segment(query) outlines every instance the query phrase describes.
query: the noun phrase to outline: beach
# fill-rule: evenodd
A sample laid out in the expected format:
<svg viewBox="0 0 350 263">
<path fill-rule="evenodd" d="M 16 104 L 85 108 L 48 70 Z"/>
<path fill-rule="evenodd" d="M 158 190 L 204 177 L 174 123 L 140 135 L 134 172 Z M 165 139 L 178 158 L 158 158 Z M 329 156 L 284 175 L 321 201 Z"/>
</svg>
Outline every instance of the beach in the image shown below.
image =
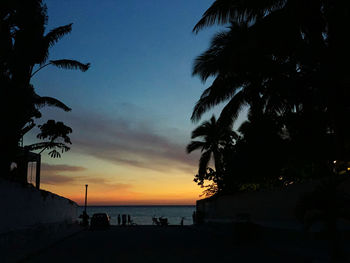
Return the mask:
<svg viewBox="0 0 350 263">
<path fill-rule="evenodd" d="M 110 229 L 94 231 L 84 230 L 79 232 L 27 257 L 23 262 L 168 262 L 271 262 L 312 262 L 312 260 L 319 260 L 316 262 L 327 262 L 327 243 L 322 241 L 318 242 L 300 242 L 299 238 L 280 232 L 269 234 L 263 239 L 244 242 L 237 242 L 233 237 L 230 228 L 215 229 L 210 227 L 178 226 L 161 227 L 151 226 L 119 227 L 113 225 Z"/>
</svg>

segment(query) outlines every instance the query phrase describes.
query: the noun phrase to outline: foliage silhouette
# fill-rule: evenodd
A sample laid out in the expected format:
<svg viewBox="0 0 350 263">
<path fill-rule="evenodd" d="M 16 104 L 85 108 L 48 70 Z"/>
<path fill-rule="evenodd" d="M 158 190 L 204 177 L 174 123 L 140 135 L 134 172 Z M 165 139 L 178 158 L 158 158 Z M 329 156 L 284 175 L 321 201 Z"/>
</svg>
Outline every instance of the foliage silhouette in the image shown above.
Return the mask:
<svg viewBox="0 0 350 263">
<path fill-rule="evenodd" d="M 36 143 L 25 147 L 26 149 L 31 150 L 41 150 L 40 153 L 47 149 L 50 149 L 49 155 L 53 158 L 61 157 L 60 152 L 56 149 L 60 149 L 62 154 L 70 149 L 66 144 L 71 144 L 71 140 L 68 136 L 68 134 L 72 133 L 72 129 L 61 122 L 56 122 L 53 120 L 49 120 L 44 125 L 38 125 L 41 131 L 36 137 L 43 140 L 48 139 L 48 141 L 44 142 Z M 57 141 L 61 138 L 61 142 Z"/>
<path fill-rule="evenodd" d="M 191 138 L 193 139 L 198 138 L 203 138 L 200 141 L 196 140 L 192 140 L 187 146 L 187 153 L 190 153 L 196 150 L 200 150 L 202 153 L 199 163 L 198 175 L 196 176 L 195 180 L 199 185 L 203 186 L 205 180 L 213 180 L 217 188 L 218 193 L 223 190 L 222 179 L 224 173 L 223 168 L 223 149 L 227 144 L 232 143 L 234 138 L 237 138 L 237 134 L 233 132 L 231 128 L 226 126 L 222 126 L 220 122 L 216 120 L 215 116 L 212 116 L 210 120 L 204 122 L 199 126 L 193 130 Z M 208 169 L 209 162 L 213 156 L 215 171 L 215 173 L 212 169 Z M 211 187 L 215 189 L 216 187 Z"/>
<path fill-rule="evenodd" d="M 1 97 L 5 99 L 1 106 L 1 122 L 6 125 L 6 129 L 1 129 L 4 134 L 1 143 L 1 149 L 5 153 L 0 166 L 4 176 L 9 173 L 10 163 L 15 159 L 19 149 L 18 144 L 22 137 L 36 126 L 35 119 L 39 119 L 41 115 L 40 109 L 45 106 L 52 106 L 57 107 L 65 111 L 70 111 L 71 109 L 63 103 L 57 99 L 49 97 L 42 97 L 36 93 L 32 84 L 30 83 L 32 78 L 42 69 L 50 65 L 67 69 L 78 69 L 84 72 L 89 68 L 90 64 L 84 64 L 78 61 L 65 59 L 55 60 L 48 60 L 49 56 L 49 49 L 63 37 L 72 31 L 72 24 L 64 26 L 58 27 L 45 34 L 47 19 L 47 12 L 46 7 L 41 0 L 30 0 L 26 1 L 14 0 L 5 0 L 0 2 L 0 69 Z M 57 157 L 60 155 L 54 154 L 50 155 Z M 42 147 L 47 148 L 44 143 Z"/>
<path fill-rule="evenodd" d="M 227 157 L 231 172 L 237 177 L 242 172 L 249 182 L 251 179 L 271 183 L 281 176 L 296 180 L 306 178 L 327 176 L 332 169 L 334 160 L 348 160 L 350 156 L 350 124 L 349 80 L 348 75 L 350 54 L 346 23 L 349 19 L 350 3 L 346 1 L 330 1 L 326 0 L 306 1 L 282 0 L 249 0 L 245 1 L 231 0 L 216 0 L 192 30 L 197 33 L 204 28 L 215 24 L 228 25 L 227 29 L 215 35 L 209 48 L 195 60 L 192 74 L 198 76 L 205 82 L 210 77 L 214 77 L 212 84 L 205 90 L 195 106 L 191 119 L 198 122 L 203 114 L 220 103 L 227 102 L 219 118 L 223 125 L 231 126 L 243 108 L 248 107 L 249 122 L 241 126 L 242 137 L 235 145 L 235 150 Z M 250 132 L 244 130 L 247 125 L 253 127 Z M 260 168 L 251 170 L 252 164 Z M 274 165 L 265 165 L 273 160 Z M 256 175 L 261 175 L 261 180 Z"/>
</svg>

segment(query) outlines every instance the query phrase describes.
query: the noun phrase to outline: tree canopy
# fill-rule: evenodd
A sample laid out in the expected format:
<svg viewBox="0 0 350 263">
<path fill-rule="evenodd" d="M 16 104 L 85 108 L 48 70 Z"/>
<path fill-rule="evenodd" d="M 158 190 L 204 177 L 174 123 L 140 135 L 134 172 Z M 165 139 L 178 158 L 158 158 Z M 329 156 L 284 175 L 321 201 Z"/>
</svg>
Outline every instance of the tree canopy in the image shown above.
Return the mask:
<svg viewBox="0 0 350 263">
<path fill-rule="evenodd" d="M 248 107 L 249 122 L 241 127 L 243 137 L 236 157 L 242 159 L 244 155 L 244 148 L 250 148 L 249 154 L 244 158 L 254 164 L 259 164 L 259 172 L 264 179 L 267 174 L 273 174 L 277 177 L 284 173 L 291 174 L 295 177 L 318 177 L 324 174 L 322 170 L 332 170 L 334 160 L 348 160 L 349 156 L 350 109 L 349 94 L 350 76 L 349 72 L 350 46 L 347 24 L 350 17 L 350 3 L 346 1 L 314 0 L 310 1 L 288 0 L 216 0 L 192 30 L 197 34 L 206 27 L 216 24 L 228 26 L 214 36 L 208 49 L 195 59 L 192 73 L 206 82 L 210 76 L 215 79 L 203 93 L 193 109 L 192 121 L 198 121 L 204 113 L 220 103 L 227 102 L 220 115 L 223 125 L 230 126 L 236 119 L 243 107 Z M 280 170 L 277 174 L 272 166 L 264 168 L 266 161 L 261 162 L 265 156 L 276 157 L 276 151 L 281 151 L 284 160 L 275 159 L 274 163 Z M 268 136 L 264 133 L 268 130 L 277 136 Z M 245 172 L 248 178 L 251 173 L 247 168 Z M 257 144 L 253 148 L 247 145 L 254 145 L 254 140 Z M 282 146 L 274 149 L 273 144 Z M 245 171 L 235 171 L 241 173 Z"/>
<path fill-rule="evenodd" d="M 41 96 L 35 92 L 35 88 L 31 83 L 31 79 L 43 69 L 50 65 L 66 69 L 78 69 L 84 72 L 89 68 L 90 64 L 68 59 L 49 60 L 49 50 L 64 36 L 70 33 L 72 29 L 72 24 L 58 27 L 46 33 L 47 15 L 47 9 L 41 0 L 29 0 L 25 1 L 17 0 L 5 0 L 0 2 L 0 74 L 1 96 L 2 100 L 0 112 L 1 111 L 2 132 L 1 149 L 5 154 L 1 161 L 1 168 L 5 175 L 9 172 L 10 163 L 14 160 L 19 149 L 18 144 L 22 137 L 36 126 L 35 120 L 41 117 L 41 108 L 45 106 L 51 106 L 59 108 L 65 111 L 71 110 L 67 105 L 55 98 Z M 70 148 L 63 143 L 54 145 L 51 138 L 51 142 L 50 147 L 59 148 L 64 151 Z M 47 125 L 58 128 L 59 125 L 52 125 L 48 121 Z M 51 154 L 51 156 L 58 157 L 60 154 Z M 54 139 L 59 139 L 59 135 Z M 40 144 L 33 148 L 38 148 Z M 45 124 L 40 127 L 45 127 Z"/>
</svg>

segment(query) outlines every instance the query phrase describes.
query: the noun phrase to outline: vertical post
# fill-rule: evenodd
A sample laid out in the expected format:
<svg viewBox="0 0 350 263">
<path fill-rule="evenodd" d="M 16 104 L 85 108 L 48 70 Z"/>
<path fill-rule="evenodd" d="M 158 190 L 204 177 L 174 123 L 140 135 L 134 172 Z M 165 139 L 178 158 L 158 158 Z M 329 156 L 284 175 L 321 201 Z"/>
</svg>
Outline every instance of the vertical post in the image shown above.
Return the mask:
<svg viewBox="0 0 350 263">
<path fill-rule="evenodd" d="M 88 186 L 86 183 L 85 188 L 86 186 L 85 197 L 85 212 L 86 214 L 87 202 L 87 194 Z"/>
<path fill-rule="evenodd" d="M 38 190 L 40 189 L 40 178 L 41 162 L 41 155 L 39 155 L 37 156 L 36 165 L 36 185 L 35 185 Z"/>
</svg>

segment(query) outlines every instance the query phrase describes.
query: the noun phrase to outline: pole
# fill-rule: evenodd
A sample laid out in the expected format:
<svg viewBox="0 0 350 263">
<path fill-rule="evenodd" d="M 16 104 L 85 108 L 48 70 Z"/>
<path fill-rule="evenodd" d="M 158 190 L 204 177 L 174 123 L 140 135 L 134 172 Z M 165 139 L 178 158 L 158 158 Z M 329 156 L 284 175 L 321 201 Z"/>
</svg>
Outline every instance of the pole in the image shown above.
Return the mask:
<svg viewBox="0 0 350 263">
<path fill-rule="evenodd" d="M 85 197 L 85 212 L 86 214 L 87 202 L 87 194 L 88 186 L 86 183 L 85 188 L 86 186 Z"/>
</svg>

